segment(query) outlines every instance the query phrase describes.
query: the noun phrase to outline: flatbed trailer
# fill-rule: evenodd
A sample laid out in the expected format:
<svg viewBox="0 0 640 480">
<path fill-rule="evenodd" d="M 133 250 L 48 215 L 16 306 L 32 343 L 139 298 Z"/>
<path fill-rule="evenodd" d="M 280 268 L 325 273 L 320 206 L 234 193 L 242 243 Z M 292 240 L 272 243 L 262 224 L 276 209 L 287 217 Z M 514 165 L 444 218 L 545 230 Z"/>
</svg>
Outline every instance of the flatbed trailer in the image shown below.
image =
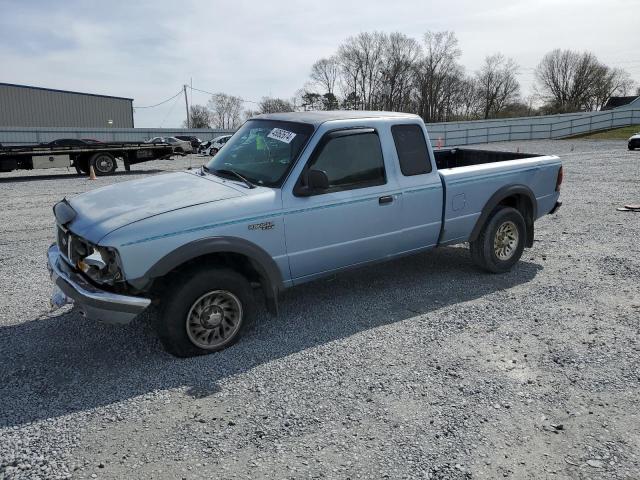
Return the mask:
<svg viewBox="0 0 640 480">
<path fill-rule="evenodd" d="M 117 158 L 122 162 L 126 171 L 130 171 L 130 165 L 153 160 L 170 158 L 175 152 L 170 144 L 121 142 L 119 143 L 98 143 L 79 146 L 56 146 L 38 145 L 0 146 L 0 172 L 7 172 L 15 170 L 24 170 L 58 168 L 74 167 L 78 174 L 88 174 L 92 165 L 97 176 L 113 174 L 117 167 Z"/>
</svg>

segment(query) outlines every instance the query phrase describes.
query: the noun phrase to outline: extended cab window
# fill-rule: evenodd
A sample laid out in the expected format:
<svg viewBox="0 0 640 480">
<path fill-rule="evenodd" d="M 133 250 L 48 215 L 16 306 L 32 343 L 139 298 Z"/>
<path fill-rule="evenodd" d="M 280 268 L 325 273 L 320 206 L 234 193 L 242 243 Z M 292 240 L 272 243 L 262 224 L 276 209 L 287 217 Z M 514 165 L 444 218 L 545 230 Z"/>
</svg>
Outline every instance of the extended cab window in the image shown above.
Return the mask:
<svg viewBox="0 0 640 480">
<path fill-rule="evenodd" d="M 399 160 L 401 171 L 404 176 L 411 176 L 423 174 L 431 172 L 432 168 L 424 135 L 422 129 L 419 125 L 396 125 L 391 128 Z"/>
<path fill-rule="evenodd" d="M 309 168 L 324 171 L 327 175 L 329 182 L 329 191 L 346 190 L 385 184 L 386 182 L 383 156 L 378 135 L 373 132 L 361 133 L 340 132 L 329 135 L 329 139 L 311 161 Z"/>
</svg>

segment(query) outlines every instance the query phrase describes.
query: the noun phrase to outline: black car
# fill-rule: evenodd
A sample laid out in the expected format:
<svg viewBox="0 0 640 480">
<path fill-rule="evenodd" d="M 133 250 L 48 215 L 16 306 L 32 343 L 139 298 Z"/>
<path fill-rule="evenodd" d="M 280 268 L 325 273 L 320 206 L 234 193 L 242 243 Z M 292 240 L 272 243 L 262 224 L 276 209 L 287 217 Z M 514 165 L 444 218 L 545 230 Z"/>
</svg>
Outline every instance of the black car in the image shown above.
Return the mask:
<svg viewBox="0 0 640 480">
<path fill-rule="evenodd" d="M 59 139 L 46 143 L 40 144 L 44 146 L 55 147 L 79 147 L 98 144 L 103 142 L 92 139 L 78 139 L 69 138 L 65 139 Z"/>
<path fill-rule="evenodd" d="M 640 132 L 631 136 L 628 140 L 628 148 L 629 150 L 633 150 L 636 148 L 640 148 Z"/>
<path fill-rule="evenodd" d="M 195 152 L 196 151 L 197 151 L 201 143 L 200 139 L 194 136 L 180 135 L 176 135 L 175 138 L 186 141 L 190 142 Z"/>
</svg>

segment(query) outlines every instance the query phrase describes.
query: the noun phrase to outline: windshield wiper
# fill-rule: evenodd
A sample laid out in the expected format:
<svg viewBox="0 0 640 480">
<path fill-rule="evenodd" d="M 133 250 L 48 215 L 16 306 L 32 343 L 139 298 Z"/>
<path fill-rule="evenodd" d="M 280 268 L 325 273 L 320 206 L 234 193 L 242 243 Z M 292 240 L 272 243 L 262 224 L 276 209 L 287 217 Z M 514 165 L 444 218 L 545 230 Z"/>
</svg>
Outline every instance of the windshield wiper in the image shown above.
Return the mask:
<svg viewBox="0 0 640 480">
<path fill-rule="evenodd" d="M 219 174 L 226 175 L 233 175 L 247 185 L 247 187 L 251 189 L 256 188 L 256 185 L 255 185 L 243 176 L 234 170 L 228 169 L 221 169 L 217 170 L 213 170 L 213 173 L 217 175 Z"/>
</svg>

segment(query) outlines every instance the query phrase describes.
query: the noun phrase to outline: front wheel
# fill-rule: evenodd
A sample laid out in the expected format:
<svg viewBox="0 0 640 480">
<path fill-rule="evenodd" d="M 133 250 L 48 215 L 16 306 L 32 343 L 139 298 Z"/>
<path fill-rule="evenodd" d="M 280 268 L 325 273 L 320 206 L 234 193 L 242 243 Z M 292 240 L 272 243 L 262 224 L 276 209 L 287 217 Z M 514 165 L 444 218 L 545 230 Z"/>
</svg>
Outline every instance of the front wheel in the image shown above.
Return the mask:
<svg viewBox="0 0 640 480">
<path fill-rule="evenodd" d="M 182 275 L 173 279 L 169 284 L 157 323 L 157 331 L 162 344 L 169 353 L 179 357 L 188 357 L 206 354 L 221 350 L 235 343 L 247 328 L 253 316 L 254 304 L 253 293 L 249 282 L 241 275 L 232 270 L 203 268 Z"/>
<path fill-rule="evenodd" d="M 477 239 L 470 243 L 470 248 L 472 259 L 476 265 L 492 273 L 502 273 L 511 269 L 519 260 L 523 252 L 526 235 L 526 227 L 524 218 L 518 210 L 510 207 L 502 207 L 493 213 L 484 226 Z"/>
</svg>

